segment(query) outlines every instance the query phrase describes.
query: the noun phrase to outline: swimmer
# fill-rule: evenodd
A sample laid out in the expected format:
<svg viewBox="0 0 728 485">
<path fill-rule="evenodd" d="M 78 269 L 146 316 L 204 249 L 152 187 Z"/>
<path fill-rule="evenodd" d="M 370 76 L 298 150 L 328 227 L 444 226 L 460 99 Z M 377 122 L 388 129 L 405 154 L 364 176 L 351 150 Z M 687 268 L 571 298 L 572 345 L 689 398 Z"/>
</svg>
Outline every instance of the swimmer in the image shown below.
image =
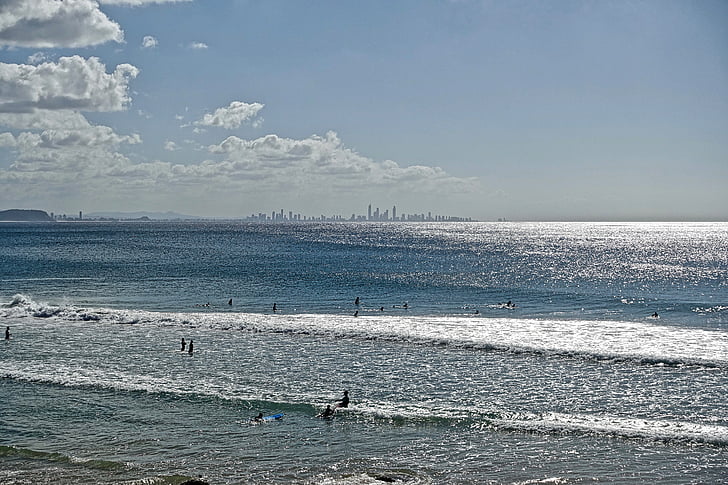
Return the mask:
<svg viewBox="0 0 728 485">
<path fill-rule="evenodd" d="M 324 418 L 332 417 L 334 415 L 334 411 L 331 407 L 330 405 L 327 405 L 326 409 L 321 413 L 317 415 L 317 417 Z"/>
</svg>

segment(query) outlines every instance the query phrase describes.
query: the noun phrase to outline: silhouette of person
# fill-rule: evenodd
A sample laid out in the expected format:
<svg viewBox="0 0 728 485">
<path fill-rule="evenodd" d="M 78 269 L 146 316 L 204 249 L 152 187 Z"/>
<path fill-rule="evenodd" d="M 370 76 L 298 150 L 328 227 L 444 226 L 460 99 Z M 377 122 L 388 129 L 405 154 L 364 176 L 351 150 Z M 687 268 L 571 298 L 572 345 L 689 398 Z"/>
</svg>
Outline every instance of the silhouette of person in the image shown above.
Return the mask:
<svg viewBox="0 0 728 485">
<path fill-rule="evenodd" d="M 273 305 L 273 312 L 276 312 L 277 310 L 277 306 L 275 302 Z"/>
<path fill-rule="evenodd" d="M 10 340 L 11 335 L 10 331 L 10 327 L 8 326 L 6 327 L 5 336 L 5 340 Z"/>
<path fill-rule="evenodd" d="M 326 409 L 321 413 L 317 416 L 325 418 L 330 417 L 334 415 L 334 411 L 331 407 L 330 405 L 327 405 Z"/>
<path fill-rule="evenodd" d="M 232 298 L 231 298 L 228 303 L 229 306 L 232 306 L 233 302 Z"/>
<path fill-rule="evenodd" d="M 354 302 L 355 305 L 360 305 L 360 298 L 358 297 L 357 296 Z"/>
<path fill-rule="evenodd" d="M 358 317 L 358 312 L 359 314 L 358 310 L 356 311 L 355 312 L 353 316 L 355 317 Z"/>
<path fill-rule="evenodd" d="M 658 318 L 659 316 L 657 312 L 656 312 L 654 313 L 653 313 L 652 317 L 654 318 Z"/>
<path fill-rule="evenodd" d="M 189 344 L 189 348 L 188 352 L 191 356 L 193 353 L 193 340 L 190 340 Z"/>
<path fill-rule="evenodd" d="M 263 414 L 261 411 L 256 417 L 251 420 L 258 422 L 262 422 L 263 420 Z"/>
<path fill-rule="evenodd" d="M 181 351 L 185 351 L 186 347 L 186 342 L 184 338 L 182 338 L 181 343 Z"/>
<path fill-rule="evenodd" d="M 348 390 L 344 390 L 346 391 L 343 391 L 343 396 L 342 400 L 337 403 L 335 407 L 336 408 L 348 408 L 349 402 L 350 402 L 348 394 Z"/>
</svg>

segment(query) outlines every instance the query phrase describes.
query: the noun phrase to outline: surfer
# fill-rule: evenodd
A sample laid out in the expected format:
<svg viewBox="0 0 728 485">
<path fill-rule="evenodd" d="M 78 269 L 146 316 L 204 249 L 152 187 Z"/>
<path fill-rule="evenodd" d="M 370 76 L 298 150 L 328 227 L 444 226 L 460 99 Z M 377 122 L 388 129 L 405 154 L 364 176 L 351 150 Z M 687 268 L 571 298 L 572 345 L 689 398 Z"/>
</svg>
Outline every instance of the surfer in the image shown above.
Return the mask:
<svg viewBox="0 0 728 485">
<path fill-rule="evenodd" d="M 181 351 L 184 352 L 186 348 L 186 342 L 184 338 L 182 338 L 181 343 Z"/>
<path fill-rule="evenodd" d="M 189 344 L 189 348 L 188 352 L 190 356 L 191 355 L 193 354 L 193 340 L 190 340 Z"/>
<path fill-rule="evenodd" d="M 261 422 L 263 421 L 263 414 L 261 411 L 256 417 L 250 419 L 252 420 L 250 421 Z"/>
<path fill-rule="evenodd" d="M 358 313 L 359 313 L 357 309 L 356 311 L 355 311 L 353 316 L 356 317 L 358 317 Z"/>
<path fill-rule="evenodd" d="M 652 318 L 659 318 L 659 316 L 657 312 L 655 312 L 652 314 Z"/>
<path fill-rule="evenodd" d="M 10 340 L 11 335 L 10 331 L 10 327 L 8 326 L 6 327 L 5 336 L 5 341 Z"/>
<path fill-rule="evenodd" d="M 316 417 L 325 418 L 331 417 L 334 415 L 334 411 L 331 407 L 331 405 L 327 405 L 326 409 Z"/>
<path fill-rule="evenodd" d="M 348 408 L 349 402 L 350 402 L 348 394 L 348 390 L 344 390 L 346 391 L 343 391 L 343 396 L 342 400 L 338 402 L 335 406 L 335 408 Z"/>
</svg>

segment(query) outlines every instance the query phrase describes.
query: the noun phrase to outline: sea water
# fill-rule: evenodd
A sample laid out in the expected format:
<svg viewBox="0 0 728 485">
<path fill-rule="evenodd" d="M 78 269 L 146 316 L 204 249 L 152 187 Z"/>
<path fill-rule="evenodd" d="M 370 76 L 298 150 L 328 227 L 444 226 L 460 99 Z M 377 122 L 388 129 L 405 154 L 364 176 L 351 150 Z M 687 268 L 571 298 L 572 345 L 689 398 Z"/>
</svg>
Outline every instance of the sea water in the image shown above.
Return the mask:
<svg viewBox="0 0 728 485">
<path fill-rule="evenodd" d="M 0 483 L 180 483 L 198 476 L 210 483 L 318 483 L 322 484 L 431 483 L 727 483 L 728 473 L 728 224 L 458 223 L 426 224 L 395 223 L 263 224 L 235 223 L 102 223 L 0 224 L 0 325 L 10 327 L 11 339 L 0 344 Z M 346 390 L 352 404 L 326 420 L 315 417 Z M 258 414 L 285 413 L 283 420 L 258 425 L 249 421 Z M 194 342 L 194 353 L 181 352 L 181 339 Z"/>
</svg>

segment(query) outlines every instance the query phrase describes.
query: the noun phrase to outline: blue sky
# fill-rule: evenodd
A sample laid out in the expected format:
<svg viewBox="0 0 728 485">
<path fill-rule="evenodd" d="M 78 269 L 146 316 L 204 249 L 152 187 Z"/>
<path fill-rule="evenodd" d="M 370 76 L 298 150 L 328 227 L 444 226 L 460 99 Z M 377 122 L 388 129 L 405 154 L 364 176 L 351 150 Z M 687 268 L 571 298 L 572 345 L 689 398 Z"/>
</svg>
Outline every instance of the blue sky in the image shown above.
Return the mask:
<svg viewBox="0 0 728 485">
<path fill-rule="evenodd" d="M 368 204 L 401 212 L 430 212 L 493 220 L 728 220 L 728 3 L 720 1 L 317 1 L 251 1 L 9 0 L 0 3 L 0 209 L 22 207 L 69 213 L 103 211 L 177 211 L 195 215 L 235 217 L 283 209 L 310 215 L 363 214 Z"/>
</svg>

